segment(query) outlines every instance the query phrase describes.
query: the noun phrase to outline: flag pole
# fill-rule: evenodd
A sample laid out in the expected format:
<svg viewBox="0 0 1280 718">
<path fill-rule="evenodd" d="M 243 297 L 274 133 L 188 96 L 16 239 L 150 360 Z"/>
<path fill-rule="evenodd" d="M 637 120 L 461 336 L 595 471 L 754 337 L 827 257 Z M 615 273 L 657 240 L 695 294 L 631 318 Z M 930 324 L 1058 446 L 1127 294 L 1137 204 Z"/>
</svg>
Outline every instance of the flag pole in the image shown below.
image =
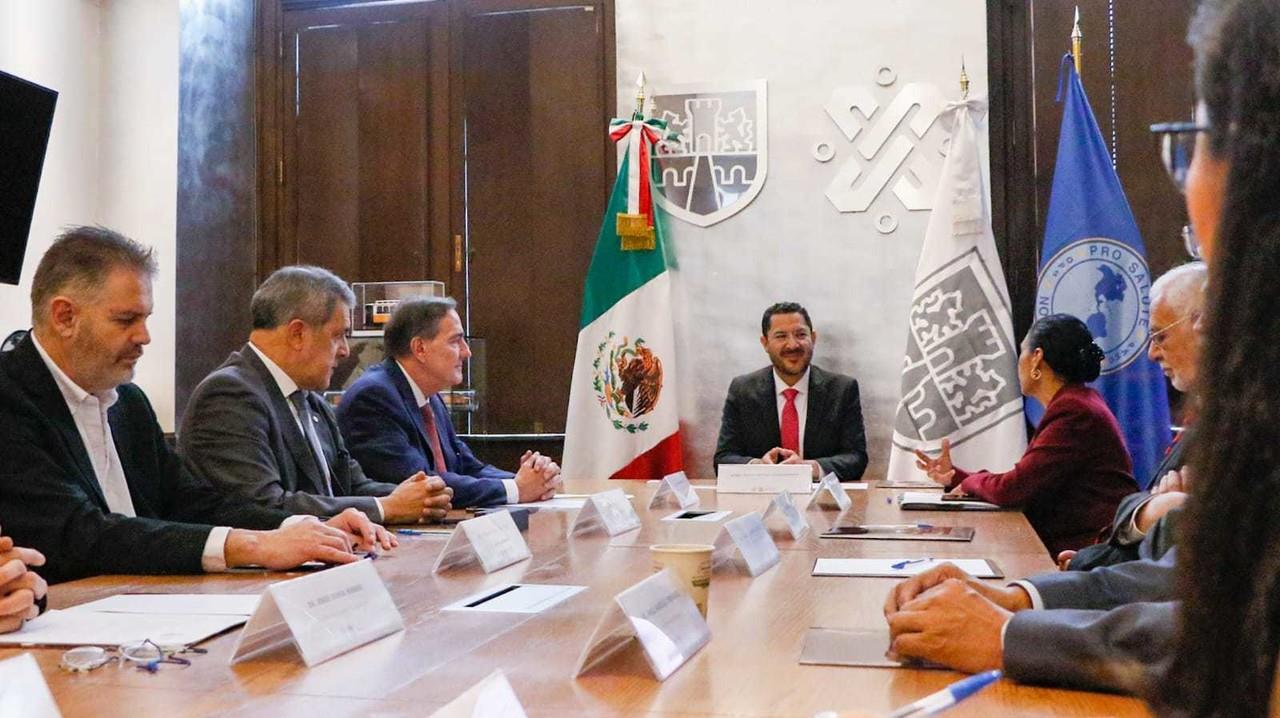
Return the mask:
<svg viewBox="0 0 1280 718">
<path fill-rule="evenodd" d="M 966 100 L 968 99 L 970 84 L 970 80 L 966 70 L 964 58 L 962 53 L 962 61 L 960 75 L 960 84 L 962 96 L 961 99 Z"/>
<path fill-rule="evenodd" d="M 642 70 L 637 78 L 636 85 L 637 88 L 635 97 L 636 103 L 636 107 L 633 116 L 633 120 L 643 120 L 643 106 L 645 98 L 645 93 L 646 77 Z"/>
<path fill-rule="evenodd" d="M 1079 6 L 1075 7 L 1074 25 L 1071 34 L 1072 52 L 1075 68 L 1078 75 L 1082 72 L 1082 44 L 1083 36 L 1080 25 L 1080 15 Z"/>
</svg>

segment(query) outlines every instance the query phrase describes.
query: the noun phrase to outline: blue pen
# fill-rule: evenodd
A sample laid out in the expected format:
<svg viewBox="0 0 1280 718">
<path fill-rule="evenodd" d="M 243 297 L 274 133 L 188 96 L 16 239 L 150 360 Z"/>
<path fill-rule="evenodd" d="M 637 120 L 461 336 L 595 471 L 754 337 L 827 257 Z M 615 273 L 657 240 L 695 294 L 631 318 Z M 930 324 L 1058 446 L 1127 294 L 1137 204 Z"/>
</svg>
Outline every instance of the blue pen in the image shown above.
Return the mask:
<svg viewBox="0 0 1280 718">
<path fill-rule="evenodd" d="M 887 718 L 916 718 L 935 715 L 943 711 L 1002 678 L 1002 670 L 992 670 L 977 674 L 953 683 L 944 689 L 905 706 L 890 714 Z"/>
<path fill-rule="evenodd" d="M 401 535 L 405 535 L 418 536 L 425 535 L 429 532 L 423 530 L 411 529 L 405 528 L 395 529 L 395 533 Z"/>
<path fill-rule="evenodd" d="M 930 557 L 926 557 L 924 558 L 910 559 L 897 562 L 898 563 L 891 564 L 891 569 L 900 570 L 909 565 L 934 560 Z"/>
</svg>

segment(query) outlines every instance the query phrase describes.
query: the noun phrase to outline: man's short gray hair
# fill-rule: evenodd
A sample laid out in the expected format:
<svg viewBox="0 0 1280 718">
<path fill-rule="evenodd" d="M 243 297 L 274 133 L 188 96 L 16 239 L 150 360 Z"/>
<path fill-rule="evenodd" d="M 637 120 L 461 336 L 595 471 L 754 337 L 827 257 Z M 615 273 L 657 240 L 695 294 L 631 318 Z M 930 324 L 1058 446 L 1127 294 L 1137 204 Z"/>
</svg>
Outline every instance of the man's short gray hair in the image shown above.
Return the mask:
<svg viewBox="0 0 1280 718">
<path fill-rule="evenodd" d="M 413 338 L 433 339 L 438 333 L 441 320 L 457 306 L 454 298 L 418 296 L 405 299 L 398 303 L 384 331 L 384 346 L 387 354 L 397 359 L 407 356 L 412 352 L 411 343 Z"/>
<path fill-rule="evenodd" d="M 314 266 L 296 265 L 281 268 L 270 275 L 255 292 L 251 301 L 252 327 L 256 330 L 277 328 L 297 318 L 312 327 L 325 324 L 332 316 L 339 302 L 351 308 L 355 302 L 354 294 L 345 282 L 329 270 Z"/>
<path fill-rule="evenodd" d="M 1207 265 L 1201 261 L 1193 261 L 1175 267 L 1162 274 L 1152 285 L 1149 291 L 1150 303 L 1163 299 L 1170 302 L 1184 314 L 1201 310 L 1204 304 L 1205 291 L 1209 275 Z"/>
<path fill-rule="evenodd" d="M 152 250 L 113 230 L 100 226 L 77 226 L 68 228 L 56 238 L 37 266 L 31 286 L 32 324 L 42 325 L 48 320 L 49 300 L 61 294 L 94 293 L 102 288 L 110 271 L 119 268 L 132 269 L 152 280 L 157 270 Z"/>
</svg>

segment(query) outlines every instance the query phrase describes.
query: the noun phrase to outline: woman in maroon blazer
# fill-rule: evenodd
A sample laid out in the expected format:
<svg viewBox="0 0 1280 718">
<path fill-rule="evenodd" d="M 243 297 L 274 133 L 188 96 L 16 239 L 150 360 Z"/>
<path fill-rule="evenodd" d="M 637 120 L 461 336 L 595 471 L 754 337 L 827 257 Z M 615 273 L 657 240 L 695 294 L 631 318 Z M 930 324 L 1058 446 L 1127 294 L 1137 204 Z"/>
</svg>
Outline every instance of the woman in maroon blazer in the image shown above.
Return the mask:
<svg viewBox="0 0 1280 718">
<path fill-rule="evenodd" d="M 999 474 L 987 471 L 968 472 L 951 464 L 949 442 L 944 441 L 940 455 L 935 459 L 917 451 L 917 466 L 956 495 L 966 495 L 1003 506 L 1020 506 L 1053 557 L 1063 550 L 1076 550 L 1097 540 L 1099 533 L 1107 527 L 1121 498 L 1137 490 L 1130 459 L 1116 420 L 1098 392 L 1084 384 L 1098 378 L 1103 354 L 1083 322 L 1067 314 L 1055 314 L 1037 320 L 1022 343 L 1018 364 L 1021 392 L 1036 399 L 1047 408 L 1025 453 L 1011 470 Z"/>
</svg>

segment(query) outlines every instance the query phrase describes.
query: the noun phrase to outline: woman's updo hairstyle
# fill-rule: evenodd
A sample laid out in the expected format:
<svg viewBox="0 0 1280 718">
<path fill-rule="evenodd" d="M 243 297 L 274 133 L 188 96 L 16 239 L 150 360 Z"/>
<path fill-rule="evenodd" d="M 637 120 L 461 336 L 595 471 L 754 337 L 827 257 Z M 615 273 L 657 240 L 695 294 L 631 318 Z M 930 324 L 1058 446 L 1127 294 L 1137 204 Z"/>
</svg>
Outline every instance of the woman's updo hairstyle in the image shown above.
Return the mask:
<svg viewBox="0 0 1280 718">
<path fill-rule="evenodd" d="M 1099 376 L 1104 353 L 1094 341 L 1089 329 L 1080 319 L 1068 314 L 1054 314 L 1037 319 L 1027 334 L 1027 347 L 1030 352 L 1041 348 L 1046 363 L 1068 383 L 1081 383 L 1093 381 Z"/>
</svg>

